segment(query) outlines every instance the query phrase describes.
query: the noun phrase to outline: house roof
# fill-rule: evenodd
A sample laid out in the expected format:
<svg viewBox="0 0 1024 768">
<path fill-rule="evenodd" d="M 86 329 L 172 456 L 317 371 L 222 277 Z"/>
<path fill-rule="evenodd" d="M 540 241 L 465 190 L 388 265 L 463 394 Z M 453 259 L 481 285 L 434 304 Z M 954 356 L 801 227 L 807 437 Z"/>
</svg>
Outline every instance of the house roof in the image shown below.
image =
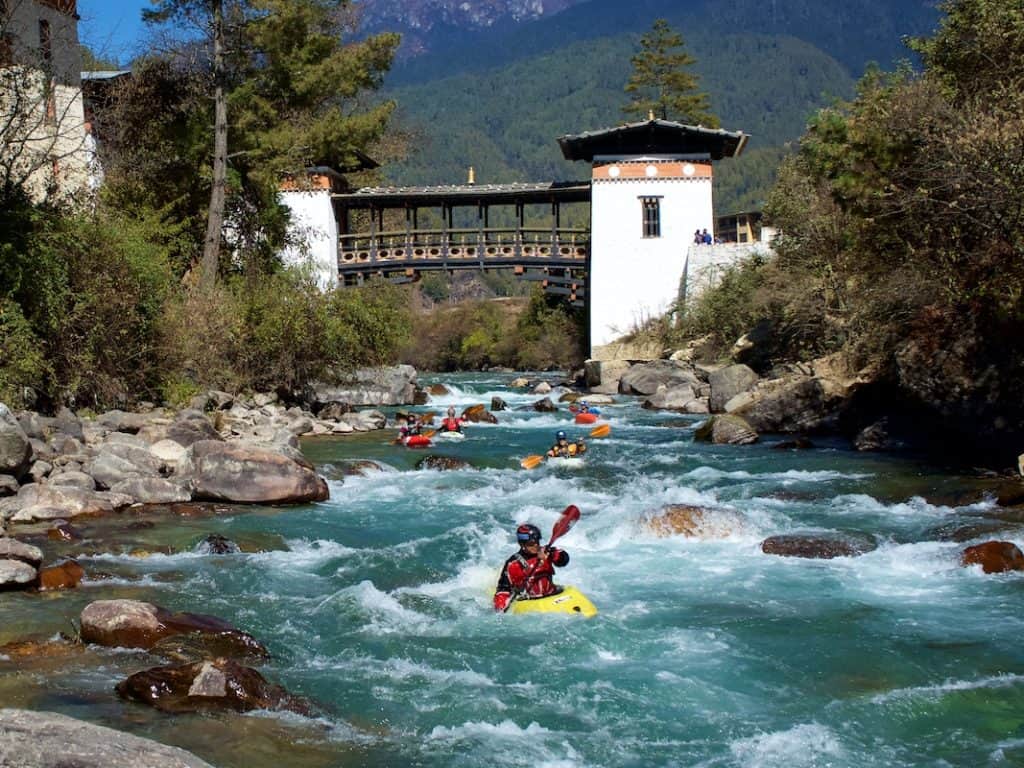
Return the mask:
<svg viewBox="0 0 1024 768">
<path fill-rule="evenodd" d="M 741 131 L 736 132 L 682 124 L 667 120 L 654 119 L 573 135 L 559 137 L 558 142 L 566 159 L 593 161 L 595 156 L 650 155 L 704 155 L 716 160 L 741 154 L 749 136 Z"/>
<path fill-rule="evenodd" d="M 440 186 L 372 187 L 363 188 L 353 193 L 334 195 L 334 199 L 349 207 L 385 207 L 404 206 L 407 202 L 423 207 L 453 204 L 458 205 L 567 202 L 589 202 L 591 194 L 591 185 L 589 181 L 561 182 L 444 185 Z"/>
</svg>

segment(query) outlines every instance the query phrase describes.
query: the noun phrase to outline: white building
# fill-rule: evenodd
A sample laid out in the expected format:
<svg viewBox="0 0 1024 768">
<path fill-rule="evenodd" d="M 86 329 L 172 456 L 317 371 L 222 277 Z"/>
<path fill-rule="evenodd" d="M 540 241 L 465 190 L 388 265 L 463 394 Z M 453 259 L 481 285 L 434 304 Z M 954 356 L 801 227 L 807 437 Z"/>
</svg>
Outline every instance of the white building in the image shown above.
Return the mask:
<svg viewBox="0 0 1024 768">
<path fill-rule="evenodd" d="M 591 357 L 601 357 L 601 348 L 642 325 L 646 320 L 664 314 L 676 303 L 686 268 L 686 257 L 697 231 L 713 232 L 714 222 L 712 195 L 713 161 L 740 155 L 748 138 L 745 134 L 653 119 L 609 129 L 559 138 L 565 158 L 592 162 L 591 247 L 588 281 L 588 298 Z"/>
<path fill-rule="evenodd" d="M 8 0 L 0 3 L 0 111 L 5 117 L 0 123 L 0 185 L 24 188 L 33 199 L 74 195 L 88 186 L 88 158 L 86 148 L 86 131 L 80 81 L 81 60 L 77 32 L 78 14 L 75 0 Z"/>
</svg>

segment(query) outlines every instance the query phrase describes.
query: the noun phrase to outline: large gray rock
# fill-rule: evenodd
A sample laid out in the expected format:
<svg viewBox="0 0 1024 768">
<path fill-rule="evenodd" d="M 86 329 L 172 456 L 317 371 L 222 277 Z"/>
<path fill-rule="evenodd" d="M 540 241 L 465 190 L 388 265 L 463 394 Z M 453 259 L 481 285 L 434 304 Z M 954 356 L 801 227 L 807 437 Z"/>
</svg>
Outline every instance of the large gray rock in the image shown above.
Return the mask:
<svg viewBox="0 0 1024 768">
<path fill-rule="evenodd" d="M 20 486 L 17 480 L 12 476 L 4 474 L 0 474 L 0 497 L 16 494 Z"/>
<path fill-rule="evenodd" d="M 73 517 L 81 515 L 110 513 L 117 506 L 112 499 L 106 498 L 101 494 L 74 487 L 28 484 L 20 488 L 17 496 L 0 502 L 0 515 L 8 518 L 15 522 L 32 522 L 30 521 Z"/>
<path fill-rule="evenodd" d="M 53 473 L 48 480 L 48 485 L 53 486 L 62 486 L 78 488 L 88 491 L 95 490 L 95 482 L 91 475 L 81 471 L 65 470 L 65 471 Z"/>
<path fill-rule="evenodd" d="M 698 442 L 710 442 L 716 444 L 745 445 L 757 442 L 759 437 L 749 424 L 739 417 L 727 414 L 719 414 L 711 417 L 696 429 L 694 435 L 694 440 Z"/>
<path fill-rule="evenodd" d="M 58 714 L 3 708 L 0 712 L 0 767 L 23 768 L 213 768 L 210 765 L 184 750 Z"/>
<path fill-rule="evenodd" d="M 254 447 L 213 441 L 200 441 L 190 447 L 178 470 L 178 474 L 191 476 L 194 499 L 251 503 L 297 503 L 325 500 L 329 496 L 326 482 L 313 471 L 284 456 Z"/>
<path fill-rule="evenodd" d="M 201 413 L 191 412 L 183 412 L 176 421 L 167 428 L 166 439 L 172 440 L 187 448 L 197 442 L 208 440 L 222 440 L 220 435 L 209 421 Z"/>
<path fill-rule="evenodd" d="M 660 388 L 644 402 L 642 407 L 649 410 L 668 410 L 684 412 L 689 404 L 697 398 L 692 384 L 682 384 L 671 388 Z"/>
<path fill-rule="evenodd" d="M 817 377 L 798 376 L 794 378 L 777 380 L 768 382 L 746 394 L 737 396 L 729 401 L 728 409 L 731 414 L 740 416 L 759 432 L 790 433 L 809 433 L 819 431 L 833 431 L 837 429 L 843 408 L 849 403 L 845 392 L 833 387 L 831 381 Z M 737 401 L 744 400 L 737 408 Z"/>
<path fill-rule="evenodd" d="M 758 375 L 748 366 L 741 364 L 736 364 L 713 371 L 709 374 L 710 394 L 709 406 L 712 413 L 720 413 L 725 411 L 726 403 L 735 396 L 750 389 L 759 379 Z"/>
<path fill-rule="evenodd" d="M 142 477 L 159 477 L 159 471 L 147 466 L 141 466 L 123 457 L 104 450 L 92 461 L 85 468 L 85 472 L 93 478 L 99 487 L 108 489 L 127 479 Z"/>
<path fill-rule="evenodd" d="M 23 589 L 34 583 L 38 574 L 36 568 L 19 560 L 12 560 L 0 559 L 0 590 L 10 590 Z M 2 761 L 2 754 L 0 754 L 0 766 L 6 765 Z"/>
<path fill-rule="evenodd" d="M 643 395 L 651 395 L 657 392 L 660 386 L 671 388 L 684 384 L 689 384 L 695 388 L 700 386 L 700 381 L 689 366 L 674 361 L 664 360 L 656 360 L 651 362 L 632 366 L 621 377 L 619 383 L 619 391 L 624 394 Z"/>
<path fill-rule="evenodd" d="M 337 384 L 316 383 L 311 388 L 310 399 L 314 405 L 322 405 L 336 401 L 353 405 L 374 406 L 409 405 L 414 403 L 417 372 L 412 366 L 405 365 L 387 367 L 359 369 L 345 377 Z"/>
<path fill-rule="evenodd" d="M 138 432 L 154 417 L 150 414 L 131 413 L 118 410 L 114 410 L 99 415 L 96 419 L 96 423 L 108 428 L 112 431 L 134 434 Z"/>
<path fill-rule="evenodd" d="M 35 567 L 41 565 L 43 558 L 43 553 L 41 549 L 35 546 L 25 543 L 13 538 L 5 537 L 0 539 L 0 559 L 7 560 L 15 560 L 23 562 Z"/>
<path fill-rule="evenodd" d="M 627 360 L 586 360 L 584 367 L 584 377 L 585 383 L 592 393 L 601 394 L 614 394 L 618 392 L 620 379 L 631 367 L 631 363 Z"/>
<path fill-rule="evenodd" d="M 32 453 L 29 437 L 13 414 L 5 404 L 0 403 L 0 474 L 5 474 L 20 477 L 28 467 Z"/>
<path fill-rule="evenodd" d="M 111 487 L 112 492 L 124 494 L 130 496 L 137 502 L 145 504 L 164 504 L 185 502 L 191 500 L 191 493 L 189 489 L 162 478 L 150 477 L 125 479 Z"/>
</svg>

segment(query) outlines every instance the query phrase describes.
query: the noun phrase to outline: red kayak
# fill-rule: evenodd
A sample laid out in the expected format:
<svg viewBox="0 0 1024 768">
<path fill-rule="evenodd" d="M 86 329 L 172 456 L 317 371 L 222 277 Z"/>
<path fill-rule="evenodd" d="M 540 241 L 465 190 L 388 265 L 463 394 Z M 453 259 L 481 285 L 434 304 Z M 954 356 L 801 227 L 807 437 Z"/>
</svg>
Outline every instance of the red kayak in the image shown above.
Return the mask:
<svg viewBox="0 0 1024 768">
<path fill-rule="evenodd" d="M 412 435 L 404 440 L 404 445 L 409 448 L 415 448 L 428 447 L 432 444 L 430 438 L 423 435 Z"/>
<path fill-rule="evenodd" d="M 599 415 L 592 413 L 577 413 L 575 417 L 575 422 L 578 424 L 591 424 L 595 422 L 599 419 Z"/>
</svg>

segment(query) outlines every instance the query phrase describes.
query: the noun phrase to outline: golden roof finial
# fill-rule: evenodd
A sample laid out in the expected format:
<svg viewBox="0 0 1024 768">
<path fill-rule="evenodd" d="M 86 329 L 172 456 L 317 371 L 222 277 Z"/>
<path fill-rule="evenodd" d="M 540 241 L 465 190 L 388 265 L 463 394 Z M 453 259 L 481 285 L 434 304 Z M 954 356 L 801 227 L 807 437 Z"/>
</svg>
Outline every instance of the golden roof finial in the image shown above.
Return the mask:
<svg viewBox="0 0 1024 768">
<path fill-rule="evenodd" d="M 648 115 L 648 121 L 654 121 L 655 119 L 655 115 L 653 109 L 650 109 Z"/>
<path fill-rule="evenodd" d="M 468 174 L 467 185 L 475 185 L 475 172 L 473 166 L 469 166 L 468 170 Z"/>
</svg>

